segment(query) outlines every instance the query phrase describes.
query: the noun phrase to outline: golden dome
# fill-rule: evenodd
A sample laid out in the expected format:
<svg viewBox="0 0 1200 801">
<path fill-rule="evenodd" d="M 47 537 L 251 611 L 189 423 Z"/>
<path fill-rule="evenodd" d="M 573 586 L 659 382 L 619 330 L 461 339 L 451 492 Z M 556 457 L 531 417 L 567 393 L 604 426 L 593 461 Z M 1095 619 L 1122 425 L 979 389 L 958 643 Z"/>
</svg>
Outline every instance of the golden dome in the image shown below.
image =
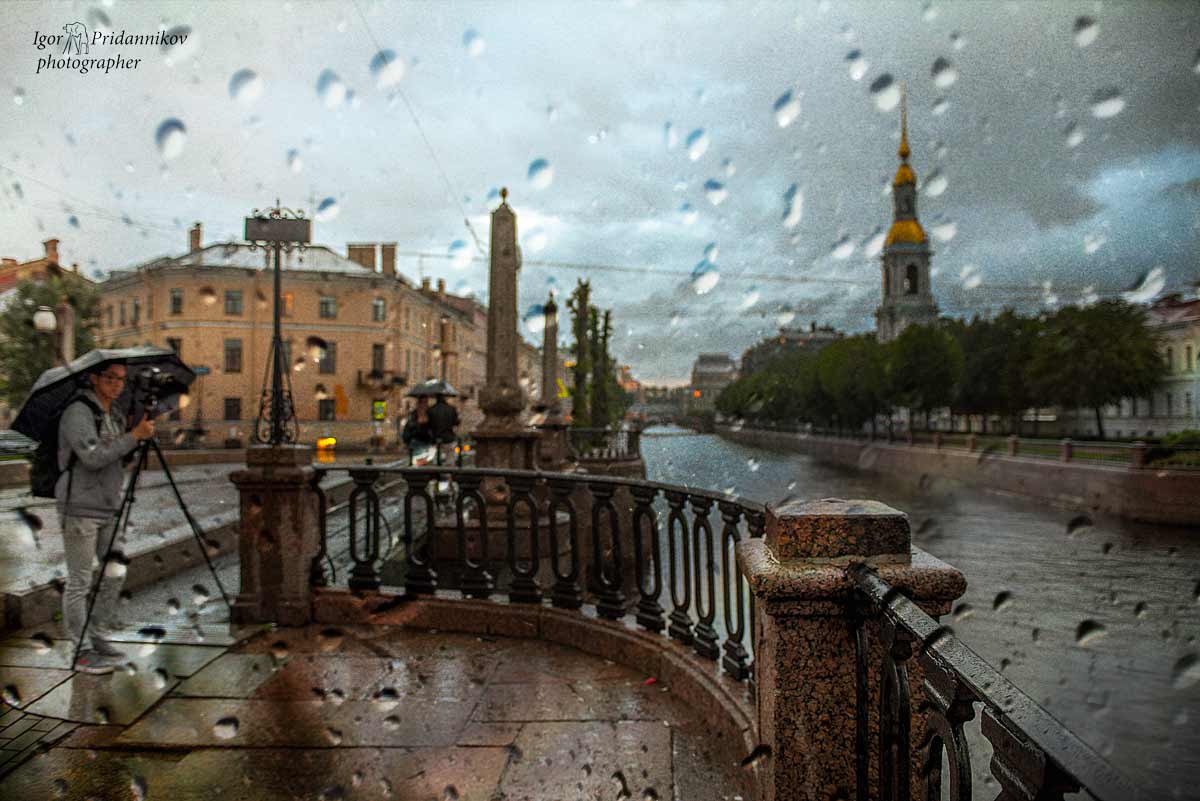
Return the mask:
<svg viewBox="0 0 1200 801">
<path fill-rule="evenodd" d="M 916 184 L 916 179 L 915 174 L 911 167 L 906 163 L 902 163 L 899 167 L 892 183 L 893 186 L 898 186 L 906 184 Z"/>
<path fill-rule="evenodd" d="M 915 220 L 897 220 L 892 224 L 885 241 L 885 247 L 898 242 L 919 244 L 927 242 L 927 237 L 919 223 Z"/>
</svg>

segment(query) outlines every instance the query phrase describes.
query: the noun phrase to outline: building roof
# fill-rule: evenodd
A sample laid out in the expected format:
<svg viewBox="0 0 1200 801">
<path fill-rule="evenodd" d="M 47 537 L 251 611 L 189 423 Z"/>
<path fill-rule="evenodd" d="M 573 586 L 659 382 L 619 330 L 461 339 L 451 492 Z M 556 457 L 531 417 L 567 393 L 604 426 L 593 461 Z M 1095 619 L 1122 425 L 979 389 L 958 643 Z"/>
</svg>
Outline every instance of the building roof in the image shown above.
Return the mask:
<svg viewBox="0 0 1200 801">
<path fill-rule="evenodd" d="M 161 257 L 137 266 L 135 270 L 149 270 L 170 267 L 198 267 L 260 269 L 274 266 L 272 251 L 261 248 L 251 250 L 249 243 L 227 242 L 207 245 L 198 250 L 175 257 Z M 304 250 L 281 253 L 281 266 L 282 270 L 335 273 L 360 276 L 380 275 L 323 245 L 310 245 Z"/>
<path fill-rule="evenodd" d="M 1153 324 L 1166 325 L 1195 321 L 1200 322 L 1200 299 L 1183 300 L 1177 295 L 1170 295 L 1159 300 L 1147 310 Z"/>
<path fill-rule="evenodd" d="M 895 243 L 914 243 L 918 244 L 927 242 L 927 236 L 922 227 L 916 219 L 910 220 L 898 220 L 894 221 L 887 235 L 884 246 L 889 246 Z"/>
</svg>

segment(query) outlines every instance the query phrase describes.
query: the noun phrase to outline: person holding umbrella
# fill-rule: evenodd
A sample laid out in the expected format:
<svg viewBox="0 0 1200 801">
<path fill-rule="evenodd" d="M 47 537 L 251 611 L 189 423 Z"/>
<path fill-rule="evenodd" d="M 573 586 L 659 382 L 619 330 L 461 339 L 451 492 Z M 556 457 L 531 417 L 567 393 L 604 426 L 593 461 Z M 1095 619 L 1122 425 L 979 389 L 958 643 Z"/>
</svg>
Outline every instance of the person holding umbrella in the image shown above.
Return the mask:
<svg viewBox="0 0 1200 801">
<path fill-rule="evenodd" d="M 93 559 L 103 564 L 110 537 L 106 536 L 116 525 L 115 517 L 122 501 L 124 470 L 122 460 L 140 441 L 153 437 L 156 423 L 147 415 L 126 433 L 123 412 L 113 405 L 124 389 L 127 366 L 112 361 L 93 369 L 86 377 L 90 384 L 64 411 L 58 429 L 58 462 L 62 472 L 54 489 L 62 528 L 67 575 L 62 607 L 64 627 L 75 642 L 82 636 L 89 594 L 94 582 Z M 88 647 L 78 653 L 76 668 L 87 673 L 110 673 L 126 656 L 104 637 L 111 632 L 122 580 L 110 577 L 99 588 L 93 611 L 96 622 Z"/>
<path fill-rule="evenodd" d="M 409 416 L 403 430 L 402 438 L 410 453 L 410 462 L 417 451 L 427 449 L 433 442 L 433 432 L 430 424 L 428 396 L 418 396 L 416 406 Z"/>
</svg>

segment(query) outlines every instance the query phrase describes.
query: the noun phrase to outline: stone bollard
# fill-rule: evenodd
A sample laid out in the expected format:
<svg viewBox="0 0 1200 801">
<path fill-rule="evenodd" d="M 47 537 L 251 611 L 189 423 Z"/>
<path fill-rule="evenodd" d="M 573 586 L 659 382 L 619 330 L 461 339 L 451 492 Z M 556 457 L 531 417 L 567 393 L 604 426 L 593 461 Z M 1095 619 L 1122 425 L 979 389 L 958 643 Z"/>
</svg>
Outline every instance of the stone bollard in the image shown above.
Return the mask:
<svg viewBox="0 0 1200 801">
<path fill-rule="evenodd" d="M 239 529 L 240 589 L 232 611 L 233 621 L 240 623 L 271 622 L 292 626 L 305 625 L 313 620 L 311 580 L 312 561 L 320 549 L 317 498 L 310 485 L 314 472 L 311 466 L 312 449 L 306 446 L 253 446 L 247 450 L 247 469 L 235 472 L 229 477 L 239 490 L 241 515 Z"/>
<path fill-rule="evenodd" d="M 1130 469 L 1143 469 L 1146 465 L 1147 443 L 1143 441 L 1134 441 L 1130 450 Z"/>
<path fill-rule="evenodd" d="M 1073 446 L 1071 438 L 1064 438 L 1060 440 L 1060 461 L 1065 462 L 1069 462 L 1072 460 L 1073 452 Z"/>
<path fill-rule="evenodd" d="M 966 588 L 960 571 L 911 546 L 908 516 L 877 501 L 826 499 L 818 501 L 798 501 L 767 510 L 765 539 L 751 539 L 737 545 L 737 562 L 749 581 L 755 604 L 755 663 L 760 741 L 773 755 L 762 778 L 766 801 L 854 798 L 857 793 L 857 710 L 855 628 L 856 592 L 846 567 L 863 563 L 935 618 L 950 611 L 951 604 Z M 879 798 L 879 676 L 884 654 L 877 617 L 866 621 L 869 699 L 869 787 L 864 797 Z M 920 766 L 922 755 L 917 746 L 926 740 L 925 716 L 915 713 L 912 720 L 912 798 L 926 797 Z M 913 710 L 918 709 L 924 696 L 924 672 L 916 658 L 907 663 Z"/>
<path fill-rule="evenodd" d="M 1007 451 L 1009 456 L 1014 456 L 1018 455 L 1019 449 L 1018 437 L 1015 435 L 1008 435 L 1007 440 Z"/>
<path fill-rule="evenodd" d="M 977 449 L 977 439 L 974 433 L 968 434 L 966 442 L 968 451 L 973 452 Z"/>
<path fill-rule="evenodd" d="M 932 440 L 933 446 L 935 450 L 941 448 L 941 432 L 935 431 L 932 436 Z"/>
</svg>

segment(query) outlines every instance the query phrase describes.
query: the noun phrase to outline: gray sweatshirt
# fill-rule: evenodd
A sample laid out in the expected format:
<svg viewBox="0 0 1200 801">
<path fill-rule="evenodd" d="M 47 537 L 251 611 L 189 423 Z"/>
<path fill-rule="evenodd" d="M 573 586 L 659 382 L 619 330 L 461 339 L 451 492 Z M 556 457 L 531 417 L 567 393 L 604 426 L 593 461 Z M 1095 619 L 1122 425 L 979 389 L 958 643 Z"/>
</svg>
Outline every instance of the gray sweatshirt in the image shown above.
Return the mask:
<svg viewBox="0 0 1200 801">
<path fill-rule="evenodd" d="M 116 514 L 122 501 L 124 471 L 121 458 L 138 445 L 133 435 L 125 432 L 121 413 L 115 409 L 103 417 L 98 436 L 95 416 L 87 404 L 76 400 L 65 410 L 59 424 L 58 463 L 63 472 L 57 481 L 55 492 L 60 518 L 66 515 L 95 518 L 107 518 Z M 99 408 L 104 408 L 91 390 L 85 390 L 84 394 Z M 72 450 L 76 456 L 73 470 L 67 470 Z M 68 500 L 68 483 L 70 487 L 70 496 Z"/>
</svg>

